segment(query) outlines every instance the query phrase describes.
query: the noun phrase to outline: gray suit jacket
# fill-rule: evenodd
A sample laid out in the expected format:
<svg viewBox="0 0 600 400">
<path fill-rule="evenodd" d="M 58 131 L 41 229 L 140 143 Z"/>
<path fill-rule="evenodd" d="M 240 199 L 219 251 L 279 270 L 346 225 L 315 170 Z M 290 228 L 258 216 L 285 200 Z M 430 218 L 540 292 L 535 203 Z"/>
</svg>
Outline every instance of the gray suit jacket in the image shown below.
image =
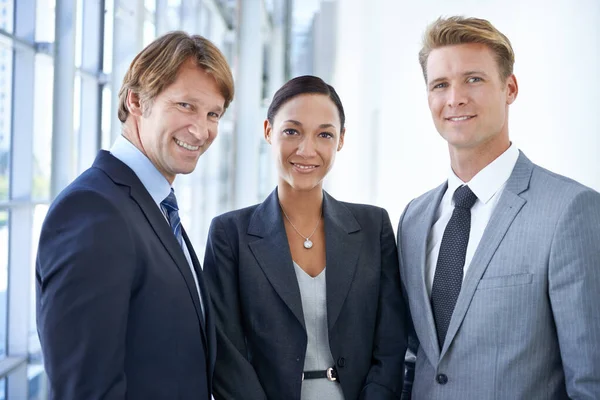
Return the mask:
<svg viewBox="0 0 600 400">
<path fill-rule="evenodd" d="M 398 242 L 401 276 L 408 298 L 418 345 L 412 397 L 416 399 L 511 399 L 600 399 L 600 194 L 576 182 L 535 165 L 521 153 L 497 206 L 492 215 L 466 275 L 449 327 L 444 347 L 439 349 L 431 306 L 425 283 L 426 244 L 438 205 L 446 189 L 446 183 L 410 202 L 400 220 L 398 231 Z"/>
</svg>

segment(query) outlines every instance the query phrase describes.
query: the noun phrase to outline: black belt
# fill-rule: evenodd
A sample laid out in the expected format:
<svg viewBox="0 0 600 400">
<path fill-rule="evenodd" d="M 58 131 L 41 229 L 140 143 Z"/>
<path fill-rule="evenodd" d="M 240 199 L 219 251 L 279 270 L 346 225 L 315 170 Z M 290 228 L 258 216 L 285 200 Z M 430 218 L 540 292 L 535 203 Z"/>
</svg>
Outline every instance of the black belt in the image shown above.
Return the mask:
<svg viewBox="0 0 600 400">
<path fill-rule="evenodd" d="M 337 370 L 335 367 L 331 367 L 325 370 L 309 371 L 304 371 L 302 375 L 302 380 L 309 379 L 318 379 L 325 378 L 333 382 L 339 380 Z"/>
</svg>

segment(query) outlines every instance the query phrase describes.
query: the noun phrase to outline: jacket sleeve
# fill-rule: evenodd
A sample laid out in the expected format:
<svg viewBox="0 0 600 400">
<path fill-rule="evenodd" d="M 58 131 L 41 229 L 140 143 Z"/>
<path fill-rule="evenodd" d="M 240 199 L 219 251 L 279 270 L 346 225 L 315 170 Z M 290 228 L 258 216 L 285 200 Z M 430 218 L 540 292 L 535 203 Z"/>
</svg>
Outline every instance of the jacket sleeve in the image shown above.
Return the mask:
<svg viewBox="0 0 600 400">
<path fill-rule="evenodd" d="M 403 233 L 402 223 L 404 216 L 410 205 L 410 203 L 405 209 L 400 219 L 397 234 L 397 240 L 398 260 L 403 293 L 407 311 L 408 337 L 408 346 L 405 358 L 404 369 L 404 376 L 401 400 L 410 400 L 412 396 L 412 388 L 415 376 L 415 371 L 416 357 L 420 345 L 415 332 L 410 311 L 409 302 L 407 296 L 406 283 L 403 272 L 407 267 L 404 262 L 402 250 L 402 231 Z"/>
<path fill-rule="evenodd" d="M 125 399 L 127 391 L 124 360 L 129 301 L 135 272 L 135 256 L 129 229 L 116 206 L 99 193 L 80 189 L 60 198 L 51 208 L 42 227 L 39 244 L 36 269 L 38 330 L 52 397 L 63 400 Z"/>
<path fill-rule="evenodd" d="M 379 298 L 372 359 L 372 364 L 359 399 L 364 400 L 400 399 L 403 385 L 404 361 L 407 345 L 407 330 L 408 326 L 406 305 L 402 293 L 399 273 L 397 251 L 393 232 L 389 217 L 386 211 L 382 209 L 382 227 L 380 235 L 381 253 L 381 276 Z"/>
<path fill-rule="evenodd" d="M 215 218 L 212 222 L 209 232 L 204 261 L 204 272 L 216 317 L 217 353 L 213 385 L 213 394 L 216 400 L 266 400 L 267 398 L 253 367 L 247 358 L 247 351 L 243 326 L 238 288 L 238 256 L 228 241 L 226 232 L 219 219 Z"/>
<path fill-rule="evenodd" d="M 600 228 L 600 194 L 592 190 L 587 190 L 580 193 L 571 201 L 558 222 L 552 244 L 549 263 L 549 296 L 556 326 L 567 391 L 569 398 L 576 399 L 600 399 Z"/>
</svg>

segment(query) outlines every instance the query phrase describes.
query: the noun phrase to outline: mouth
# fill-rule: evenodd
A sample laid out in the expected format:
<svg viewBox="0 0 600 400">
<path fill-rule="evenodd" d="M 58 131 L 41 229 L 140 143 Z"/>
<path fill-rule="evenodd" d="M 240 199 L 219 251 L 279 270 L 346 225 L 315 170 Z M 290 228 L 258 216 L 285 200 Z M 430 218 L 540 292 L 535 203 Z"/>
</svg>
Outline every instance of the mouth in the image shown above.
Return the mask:
<svg viewBox="0 0 600 400">
<path fill-rule="evenodd" d="M 472 119 L 476 117 L 476 115 L 464 115 L 462 116 L 456 116 L 444 118 L 448 121 L 453 122 L 459 122 L 466 121 Z"/>
<path fill-rule="evenodd" d="M 195 151 L 199 150 L 200 146 L 194 146 L 177 139 L 174 139 L 175 142 L 178 146 L 190 151 Z"/>
<path fill-rule="evenodd" d="M 291 165 L 301 172 L 310 172 L 318 168 L 318 165 L 304 164 L 291 162 Z"/>
</svg>

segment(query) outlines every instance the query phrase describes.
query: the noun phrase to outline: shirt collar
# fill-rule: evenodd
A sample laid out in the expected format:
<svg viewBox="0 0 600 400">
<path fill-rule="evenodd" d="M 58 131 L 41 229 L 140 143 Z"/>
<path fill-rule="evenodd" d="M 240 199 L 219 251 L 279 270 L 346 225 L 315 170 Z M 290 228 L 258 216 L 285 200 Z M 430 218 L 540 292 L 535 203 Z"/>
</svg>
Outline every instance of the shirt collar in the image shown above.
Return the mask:
<svg viewBox="0 0 600 400">
<path fill-rule="evenodd" d="M 110 153 L 125 164 L 132 169 L 151 196 L 155 203 L 160 207 L 161 202 L 170 194 L 171 186 L 164 176 L 158 170 L 154 165 L 141 151 L 120 134 L 110 149 Z"/>
<path fill-rule="evenodd" d="M 465 183 L 455 175 L 454 171 L 450 168 L 448 180 L 448 192 L 453 193 L 459 186 L 467 184 L 480 201 L 485 204 L 489 202 L 494 195 L 499 191 L 509 178 L 516 163 L 519 155 L 518 147 L 511 143 L 510 147 L 502 154 L 489 164 L 473 177 L 470 181 Z"/>
</svg>

